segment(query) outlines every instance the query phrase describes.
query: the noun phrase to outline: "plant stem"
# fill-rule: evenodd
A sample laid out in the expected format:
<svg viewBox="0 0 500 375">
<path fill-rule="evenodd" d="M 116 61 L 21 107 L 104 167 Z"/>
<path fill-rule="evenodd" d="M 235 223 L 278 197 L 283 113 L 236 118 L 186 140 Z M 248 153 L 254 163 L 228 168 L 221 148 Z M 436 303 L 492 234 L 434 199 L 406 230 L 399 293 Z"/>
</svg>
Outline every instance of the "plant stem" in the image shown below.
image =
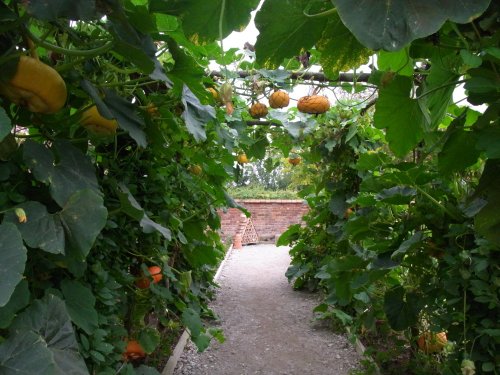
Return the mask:
<svg viewBox="0 0 500 375">
<path fill-rule="evenodd" d="M 467 299 L 466 294 L 466 288 L 464 287 L 463 306 L 463 328 L 464 346 L 464 353 L 465 357 L 467 355 L 466 344 L 466 303 Z"/>
<path fill-rule="evenodd" d="M 451 26 L 454 31 L 458 36 L 461 41 L 462 41 L 466 48 L 466 49 L 470 50 L 470 48 L 469 44 L 463 35 L 460 31 L 455 23 L 451 22 L 450 21 Z"/>
<path fill-rule="evenodd" d="M 98 85 L 96 86 L 101 87 L 114 87 L 128 85 L 138 82 L 140 82 L 151 79 L 148 77 L 142 77 L 135 79 L 124 82 L 118 82 L 106 83 Z M 154 83 L 156 81 L 150 81 L 152 82 L 148 82 L 148 84 Z"/>
<path fill-rule="evenodd" d="M 228 71 L 227 66 L 225 59 L 225 55 L 223 43 L 223 22 L 225 10 L 226 0 L 222 0 L 221 6 L 221 10 L 219 20 L 219 26 L 218 24 L 219 30 L 219 37 L 221 49 L 223 66 L 225 71 L 224 78 L 227 82 Z"/>
<path fill-rule="evenodd" d="M 118 73 L 127 75 L 138 72 L 140 71 L 137 69 L 124 69 L 116 66 L 108 62 L 105 62 L 104 65 L 114 71 Z"/>
<path fill-rule="evenodd" d="M 444 212 L 446 213 L 452 218 L 456 220 L 460 220 L 460 218 L 450 211 L 438 201 L 424 190 L 418 186 L 414 184 L 415 189 L 430 200 Z"/>
<path fill-rule="evenodd" d="M 114 46 L 114 41 L 109 41 L 101 46 L 92 49 L 86 50 L 72 50 L 61 47 L 47 42 L 39 38 L 32 33 L 26 28 L 26 32 L 29 38 L 33 40 L 35 44 L 52 51 L 66 55 L 75 56 L 84 56 L 88 58 L 100 55 L 110 50 Z"/>
<path fill-rule="evenodd" d="M 468 79 L 464 79 L 444 84 L 429 90 L 429 91 L 422 93 L 420 96 L 416 97 L 416 100 L 420 99 L 424 97 L 433 92 L 440 90 L 449 86 L 458 85 L 462 83 L 464 83 L 468 81 Z"/>
<path fill-rule="evenodd" d="M 306 17 L 311 18 L 316 18 L 328 16 L 337 13 L 337 9 L 335 8 L 334 8 L 315 14 L 309 14 L 306 12 L 307 10 L 306 8 L 303 12 L 303 13 Z"/>
</svg>

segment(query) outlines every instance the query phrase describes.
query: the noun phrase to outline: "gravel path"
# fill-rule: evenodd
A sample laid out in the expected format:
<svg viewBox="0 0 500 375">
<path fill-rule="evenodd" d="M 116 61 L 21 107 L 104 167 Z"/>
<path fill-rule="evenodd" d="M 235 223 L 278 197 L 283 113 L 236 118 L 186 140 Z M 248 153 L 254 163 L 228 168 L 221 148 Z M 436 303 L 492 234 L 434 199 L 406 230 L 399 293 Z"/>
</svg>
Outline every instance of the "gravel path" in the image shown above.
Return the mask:
<svg viewBox="0 0 500 375">
<path fill-rule="evenodd" d="M 243 250 L 234 250 L 227 261 L 218 280 L 221 287 L 217 294 L 217 299 L 211 306 L 220 318 L 220 325 L 226 337 L 225 343 L 221 344 L 213 342 L 210 348 L 202 353 L 197 353 L 192 344 L 188 345 L 177 365 L 174 375 L 293 375 L 297 374 L 326 375 L 342 375 L 357 367 L 359 357 L 345 336 L 338 335 L 328 330 L 320 324 L 312 322 L 312 310 L 317 304 L 317 297 L 313 294 L 294 291 L 284 275 L 290 261 L 287 247 L 276 247 L 272 245 L 243 246 Z"/>
</svg>

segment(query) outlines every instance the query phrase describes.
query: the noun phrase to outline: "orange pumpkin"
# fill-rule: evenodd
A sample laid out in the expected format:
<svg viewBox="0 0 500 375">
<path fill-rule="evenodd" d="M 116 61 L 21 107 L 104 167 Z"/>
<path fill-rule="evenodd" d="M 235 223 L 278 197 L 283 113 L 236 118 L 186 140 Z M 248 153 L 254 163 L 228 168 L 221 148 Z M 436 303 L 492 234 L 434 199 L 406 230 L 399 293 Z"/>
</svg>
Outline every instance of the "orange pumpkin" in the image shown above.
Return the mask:
<svg viewBox="0 0 500 375">
<path fill-rule="evenodd" d="M 147 355 L 146 354 L 144 350 L 137 340 L 130 340 L 128 342 L 127 340 L 127 345 L 124 353 L 123 354 L 124 360 L 135 360 L 143 358 Z"/>
<path fill-rule="evenodd" d="M 259 118 L 264 117 L 268 114 L 268 110 L 266 105 L 262 103 L 257 103 L 259 102 L 255 103 L 250 107 L 249 112 L 252 118 Z"/>
<path fill-rule="evenodd" d="M 150 275 L 153 279 L 153 283 L 155 284 L 162 280 L 163 276 L 161 268 L 157 266 L 152 266 L 148 268 L 148 271 Z M 143 276 L 139 278 L 138 278 L 135 283 L 137 287 L 141 289 L 145 289 L 149 288 L 150 284 L 150 277 Z"/>
<path fill-rule="evenodd" d="M 283 108 L 288 106 L 289 104 L 290 99 L 288 94 L 284 91 L 276 91 L 272 93 L 269 99 L 269 104 L 271 108 Z"/>
<path fill-rule="evenodd" d="M 346 209 L 344 213 L 344 219 L 348 219 L 352 214 L 355 211 L 350 207 Z"/>
<path fill-rule="evenodd" d="M 330 107 L 329 101 L 326 97 L 318 95 L 309 96 L 301 97 L 298 102 L 297 107 L 299 111 L 303 113 L 314 114 L 319 114 L 327 112 Z"/>
</svg>

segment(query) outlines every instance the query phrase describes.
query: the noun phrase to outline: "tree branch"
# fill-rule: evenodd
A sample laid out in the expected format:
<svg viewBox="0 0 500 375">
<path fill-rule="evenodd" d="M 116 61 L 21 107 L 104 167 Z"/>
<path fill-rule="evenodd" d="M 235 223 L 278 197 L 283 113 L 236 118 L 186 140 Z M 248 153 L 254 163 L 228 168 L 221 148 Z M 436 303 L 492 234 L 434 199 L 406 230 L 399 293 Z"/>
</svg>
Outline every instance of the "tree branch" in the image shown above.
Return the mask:
<svg viewBox="0 0 500 375">
<path fill-rule="evenodd" d="M 277 126 L 282 126 L 282 124 L 277 121 L 271 120 L 250 120 L 245 123 L 249 126 L 261 125 L 265 125 L 272 126 L 270 125 Z"/>
<path fill-rule="evenodd" d="M 296 80 L 300 79 L 303 80 L 310 80 L 318 82 L 368 82 L 369 76 L 370 78 L 370 73 L 362 73 L 358 74 L 348 73 L 340 73 L 338 79 L 330 79 L 326 77 L 324 73 L 304 72 L 289 72 L 290 74 L 289 79 Z M 233 72 L 241 78 L 246 78 L 253 75 L 260 74 L 256 69 L 252 71 L 237 71 Z M 218 77 L 224 77 L 223 73 L 219 71 L 211 71 L 209 75 L 213 78 Z"/>
</svg>

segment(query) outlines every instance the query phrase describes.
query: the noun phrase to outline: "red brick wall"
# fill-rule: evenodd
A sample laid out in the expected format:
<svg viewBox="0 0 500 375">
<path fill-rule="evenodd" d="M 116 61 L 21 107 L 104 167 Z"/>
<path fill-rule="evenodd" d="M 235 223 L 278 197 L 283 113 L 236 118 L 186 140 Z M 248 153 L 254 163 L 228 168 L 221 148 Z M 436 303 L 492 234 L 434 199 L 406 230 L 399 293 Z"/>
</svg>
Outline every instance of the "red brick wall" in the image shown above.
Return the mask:
<svg viewBox="0 0 500 375">
<path fill-rule="evenodd" d="M 308 212 L 308 206 L 303 200 L 252 200 L 246 199 L 244 200 L 235 200 L 241 205 L 245 207 L 251 214 L 251 218 L 257 233 L 259 237 L 259 241 L 274 241 L 275 237 L 283 233 L 290 225 L 302 222 L 302 216 Z M 237 230 L 242 214 L 240 210 L 234 208 L 230 208 L 225 212 L 219 212 L 221 219 L 221 236 L 224 240 L 233 237 Z"/>
</svg>

